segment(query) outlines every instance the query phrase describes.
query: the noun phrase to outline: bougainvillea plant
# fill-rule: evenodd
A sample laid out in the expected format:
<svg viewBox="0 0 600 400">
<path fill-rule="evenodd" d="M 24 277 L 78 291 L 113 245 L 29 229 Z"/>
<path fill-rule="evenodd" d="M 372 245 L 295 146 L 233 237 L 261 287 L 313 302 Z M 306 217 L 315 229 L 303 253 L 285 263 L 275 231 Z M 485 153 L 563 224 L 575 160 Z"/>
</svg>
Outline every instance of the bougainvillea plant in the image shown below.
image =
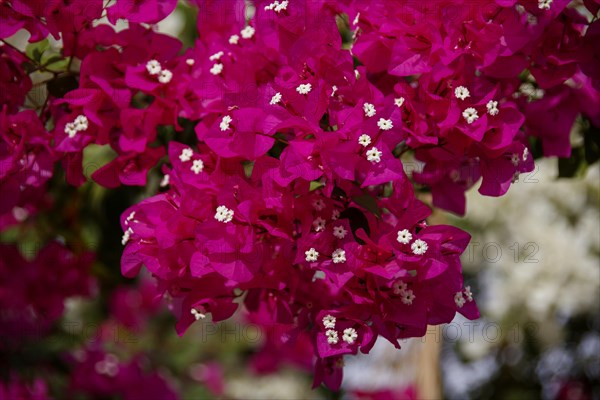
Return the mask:
<svg viewBox="0 0 600 400">
<path fill-rule="evenodd" d="M 86 149 L 93 145 L 111 147 L 115 157 L 92 174 L 90 179 L 107 188 L 148 185 L 148 175 L 162 171 L 158 192 L 132 205 L 122 215 L 122 274 L 133 278 L 146 268 L 158 282 L 157 294 L 171 302 L 180 335 L 197 320 L 223 321 L 239 309 L 252 323 L 279 329 L 265 341 L 262 353 L 278 352 L 278 360 L 307 357 L 314 370 L 314 385 L 341 386 L 344 356 L 369 351 L 379 336 L 399 347 L 398 339 L 425 335 L 427 326 L 450 322 L 457 312 L 472 320 L 479 316 L 473 293 L 462 279 L 460 257 L 471 239 L 467 233 L 449 225 L 427 225 L 431 209 L 417 198 L 417 192 L 431 191 L 432 205 L 461 215 L 465 213 L 465 191 L 478 184 L 481 195 L 502 196 L 522 173 L 534 170 L 534 156 L 571 156 L 570 132 L 577 118 L 600 127 L 599 23 L 600 1 L 532 0 L 462 1 L 190 0 L 197 9 L 196 41 L 185 45 L 178 39 L 158 32 L 155 25 L 174 11 L 177 1 L 13 0 L 0 2 L 0 192 L 0 230 L 15 225 L 46 208 L 45 189 L 59 167 L 70 185 L 79 186 L 87 181 L 82 165 Z M 69 259 L 63 266 L 81 293 L 87 287 L 79 265 L 90 262 L 71 260 L 58 243 L 42 251 L 34 263 L 44 277 L 49 257 Z M 74 295 L 72 286 L 53 286 L 52 301 L 33 302 L 60 314 L 59 298 Z M 31 44 L 23 52 L 5 39 L 22 30 L 29 31 Z M 28 95 L 44 88 L 41 103 Z M 0 270 L 2 283 L 14 278 Z M 5 255 L 18 259 L 8 248 Z"/>
</svg>

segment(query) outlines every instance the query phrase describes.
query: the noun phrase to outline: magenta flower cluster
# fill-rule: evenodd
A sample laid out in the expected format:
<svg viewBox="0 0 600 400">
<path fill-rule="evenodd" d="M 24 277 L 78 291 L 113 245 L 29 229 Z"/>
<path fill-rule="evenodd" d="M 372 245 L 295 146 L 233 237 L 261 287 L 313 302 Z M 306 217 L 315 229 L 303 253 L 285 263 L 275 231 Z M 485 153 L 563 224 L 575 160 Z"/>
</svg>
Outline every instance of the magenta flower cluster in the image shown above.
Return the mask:
<svg viewBox="0 0 600 400">
<path fill-rule="evenodd" d="M 122 216 L 123 239 L 122 274 L 134 278 L 143 266 L 159 281 L 160 294 L 174 300 L 179 334 L 200 319 L 225 320 L 241 307 L 251 322 L 277 328 L 278 335 L 269 335 L 264 350 L 315 369 L 315 386 L 323 382 L 335 390 L 341 383 L 344 355 L 368 352 L 380 335 L 399 348 L 398 339 L 424 335 L 428 325 L 450 322 L 458 311 L 470 320 L 479 316 L 471 289 L 463 283 L 460 260 L 470 235 L 452 226 L 426 224 L 431 209 L 416 198 L 414 185 L 430 188 L 435 206 L 464 215 L 465 191 L 481 180 L 480 194 L 502 196 L 521 173 L 534 169 L 528 138 L 539 137 L 545 156 L 569 156 L 569 133 L 579 114 L 600 126 L 600 79 L 599 50 L 600 20 L 590 23 L 582 11 L 565 0 L 427 1 L 286 0 L 281 1 L 197 0 L 199 39 L 184 51 L 181 42 L 152 28 L 175 9 L 176 0 L 117 1 L 104 8 L 101 0 L 56 0 L 45 2 L 14 0 L 0 3 L 0 40 L 26 28 L 33 43 L 51 35 L 62 40 L 62 56 L 80 60 L 75 87 L 50 93 L 39 113 L 22 108 L 33 82 L 21 66 L 31 60 L 9 45 L 0 46 L 0 191 L 0 228 L 20 222 L 42 207 L 44 188 L 60 162 L 70 184 L 81 185 L 86 181 L 82 168 L 83 152 L 90 144 L 109 145 L 117 156 L 92 175 L 94 181 L 108 188 L 146 185 L 149 169 L 161 164 L 163 175 L 159 193 L 130 207 Z M 157 132 L 168 125 L 178 132 L 192 123 L 197 142 L 161 141 Z M 118 31 L 111 25 L 96 23 L 103 15 L 112 23 L 127 19 L 128 28 Z M 588 12 L 598 13 L 600 1 L 585 1 Z M 414 171 L 405 173 L 409 153 Z"/>
</svg>

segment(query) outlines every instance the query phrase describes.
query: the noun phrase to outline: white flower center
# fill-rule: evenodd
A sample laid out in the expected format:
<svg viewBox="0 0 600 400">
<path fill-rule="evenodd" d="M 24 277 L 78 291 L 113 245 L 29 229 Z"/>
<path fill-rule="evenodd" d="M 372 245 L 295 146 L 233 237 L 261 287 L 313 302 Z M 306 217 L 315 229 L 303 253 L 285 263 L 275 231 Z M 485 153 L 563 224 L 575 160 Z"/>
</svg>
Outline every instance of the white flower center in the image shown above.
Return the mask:
<svg viewBox="0 0 600 400">
<path fill-rule="evenodd" d="M 312 85 L 309 83 L 305 84 L 300 84 L 296 89 L 296 91 L 300 94 L 305 95 L 309 93 L 312 89 Z"/>
<path fill-rule="evenodd" d="M 326 221 L 322 218 L 321 217 L 317 217 L 313 222 L 313 226 L 316 232 L 319 232 L 325 229 Z"/>
<path fill-rule="evenodd" d="M 411 248 L 412 252 L 416 255 L 421 255 L 425 253 L 428 249 L 428 246 L 426 242 L 420 239 L 417 239 L 412 243 Z"/>
<path fill-rule="evenodd" d="M 264 7 L 264 10 L 267 11 L 271 10 L 277 12 L 275 13 L 279 13 L 282 11 L 287 9 L 288 4 L 288 0 L 281 1 L 283 2 L 276 1 Z"/>
<path fill-rule="evenodd" d="M 219 126 L 221 131 L 227 131 L 229 128 L 230 130 L 230 123 L 232 122 L 232 118 L 228 115 L 225 115 L 222 119 Z"/>
<path fill-rule="evenodd" d="M 122 245 L 125 245 L 130 239 L 131 234 L 135 233 L 134 232 L 129 226 L 125 231 L 122 237 L 122 242 L 121 240 Z"/>
<path fill-rule="evenodd" d="M 334 316 L 330 315 L 326 315 L 322 320 L 323 324 L 326 329 L 335 329 L 336 319 Z"/>
<path fill-rule="evenodd" d="M 382 152 L 377 149 L 376 147 L 372 147 L 371 149 L 366 152 L 367 158 L 367 160 L 373 163 L 378 163 L 382 160 L 381 159 Z"/>
<path fill-rule="evenodd" d="M 186 59 L 186 64 L 189 66 L 193 66 L 195 64 L 195 60 L 191 58 L 187 58 L 189 59 Z"/>
<path fill-rule="evenodd" d="M 342 337 L 343 341 L 344 341 L 349 344 L 353 344 L 357 338 L 358 336 L 356 330 L 353 328 L 347 328 L 343 331 L 343 335 Z"/>
<path fill-rule="evenodd" d="M 376 110 L 374 105 L 370 103 L 364 103 L 363 108 L 363 110 L 364 112 L 367 117 L 371 117 L 375 116 L 376 112 Z"/>
<path fill-rule="evenodd" d="M 341 263 L 346 261 L 345 251 L 342 249 L 337 248 L 332 254 L 332 259 L 334 263 Z"/>
<path fill-rule="evenodd" d="M 333 234 L 336 238 L 340 239 L 344 239 L 347 234 L 347 231 L 342 225 L 333 228 Z"/>
<path fill-rule="evenodd" d="M 380 129 L 385 131 L 389 130 L 393 128 L 393 124 L 391 120 L 389 119 L 380 118 L 377 124 Z"/>
<path fill-rule="evenodd" d="M 549 10 L 553 2 L 553 0 L 538 0 L 538 8 L 544 10 Z"/>
<path fill-rule="evenodd" d="M 240 33 L 242 38 L 247 39 L 249 39 L 253 37 L 255 33 L 255 29 L 251 26 L 247 26 L 243 29 L 242 29 Z"/>
<path fill-rule="evenodd" d="M 172 79 L 173 75 L 171 71 L 166 69 L 161 70 L 158 77 L 158 81 L 163 84 L 165 84 L 169 83 Z"/>
<path fill-rule="evenodd" d="M 209 72 L 214 75 L 218 75 L 222 73 L 223 69 L 223 64 L 219 63 L 215 63 L 210 69 Z"/>
<path fill-rule="evenodd" d="M 161 71 L 161 65 L 158 61 L 153 59 L 147 62 L 146 67 L 147 72 L 151 75 L 158 75 Z"/>
<path fill-rule="evenodd" d="M 338 335 L 337 331 L 333 330 L 327 330 L 325 334 L 327 338 L 328 344 L 337 344 L 338 342 Z"/>
<path fill-rule="evenodd" d="M 216 212 L 214 216 L 215 219 L 220 222 L 227 223 L 231 222 L 232 219 L 234 214 L 234 211 L 230 209 L 223 205 L 222 205 L 218 207 L 217 206 Z"/>
<path fill-rule="evenodd" d="M 223 50 L 218 52 L 210 56 L 209 59 L 211 61 L 215 61 L 220 59 L 224 54 Z"/>
<path fill-rule="evenodd" d="M 469 125 L 479 118 L 477 112 L 475 108 L 470 107 L 466 109 L 465 109 L 462 114 L 463 117 L 467 122 Z"/>
<path fill-rule="evenodd" d="M 401 98 L 396 98 L 394 99 L 394 103 L 399 109 L 404 104 L 405 98 L 403 97 L 399 97 Z"/>
<path fill-rule="evenodd" d="M 498 114 L 499 112 L 498 106 L 498 102 L 493 100 L 490 100 L 486 105 L 487 111 L 490 115 L 494 116 Z"/>
<path fill-rule="evenodd" d="M 179 156 L 180 161 L 185 162 L 189 161 L 191 158 L 193 154 L 193 150 L 190 148 L 184 148 Z"/>
<path fill-rule="evenodd" d="M 206 315 L 200 312 L 194 308 L 193 307 L 190 311 L 193 316 L 194 316 L 196 320 L 204 319 L 206 316 Z"/>
<path fill-rule="evenodd" d="M 193 161 L 193 164 L 190 169 L 196 174 L 198 174 L 203 171 L 204 165 L 202 160 L 198 159 L 197 159 Z"/>
<path fill-rule="evenodd" d="M 410 305 L 412 304 L 415 298 L 415 295 L 414 295 L 412 290 L 408 289 L 406 289 L 401 292 L 401 300 L 403 304 Z"/>
<path fill-rule="evenodd" d="M 230 36 L 229 40 L 229 44 L 238 44 L 240 38 L 239 35 L 233 34 L 235 35 Z"/>
<path fill-rule="evenodd" d="M 307 251 L 305 251 L 306 261 L 309 262 L 313 262 L 317 261 L 319 254 L 314 248 L 311 248 Z"/>
<path fill-rule="evenodd" d="M 402 244 L 408 244 L 412 239 L 412 235 L 407 229 L 403 229 L 403 230 L 397 232 L 397 241 Z"/>
<path fill-rule="evenodd" d="M 271 99 L 270 101 L 270 105 L 274 105 L 279 103 L 281 101 L 282 97 L 281 93 L 277 92 Z"/>
<path fill-rule="evenodd" d="M 466 302 L 463 296 L 462 292 L 457 292 L 454 297 L 455 304 L 456 304 L 458 308 L 462 308 Z"/>
<path fill-rule="evenodd" d="M 314 208 L 318 211 L 320 211 L 324 209 L 325 208 L 325 204 L 323 200 L 321 199 L 316 199 L 312 204 Z"/>
<path fill-rule="evenodd" d="M 337 220 L 338 219 L 340 215 L 340 211 L 336 209 L 332 211 L 332 215 L 331 219 L 333 220 Z"/>
<path fill-rule="evenodd" d="M 358 139 L 359 144 L 363 146 L 363 147 L 367 147 L 371 142 L 371 138 L 370 136 L 366 134 L 362 134 Z"/>
<path fill-rule="evenodd" d="M 470 93 L 468 89 L 466 87 L 462 86 L 459 86 L 455 89 L 454 94 L 455 92 L 455 97 L 461 100 L 465 100 L 466 98 L 470 97 Z"/>
<path fill-rule="evenodd" d="M 64 132 L 71 138 L 75 137 L 76 133 L 81 131 L 85 131 L 89 128 L 89 123 L 88 118 L 84 115 L 78 115 L 73 122 L 70 122 L 65 125 Z"/>
</svg>

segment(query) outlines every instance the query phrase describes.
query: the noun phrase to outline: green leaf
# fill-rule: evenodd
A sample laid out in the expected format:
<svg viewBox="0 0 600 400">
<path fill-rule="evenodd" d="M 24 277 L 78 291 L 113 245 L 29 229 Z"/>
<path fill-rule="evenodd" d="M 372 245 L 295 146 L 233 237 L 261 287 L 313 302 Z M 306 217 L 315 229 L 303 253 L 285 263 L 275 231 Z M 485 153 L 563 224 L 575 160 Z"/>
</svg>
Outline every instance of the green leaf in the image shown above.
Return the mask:
<svg viewBox="0 0 600 400">
<path fill-rule="evenodd" d="M 49 52 L 45 52 L 41 59 L 42 65 L 47 69 L 53 72 L 61 72 L 66 71 L 70 61 L 70 57 L 64 58 L 58 54 Z"/>
<path fill-rule="evenodd" d="M 25 52 L 29 58 L 41 63 L 41 59 L 43 54 L 49 47 L 49 42 L 47 38 L 43 40 L 38 42 L 28 44 L 26 47 Z"/>
<path fill-rule="evenodd" d="M 368 210 L 378 217 L 380 217 L 381 216 L 381 212 L 377 205 L 376 201 L 375 200 L 372 196 L 366 195 L 361 195 L 363 196 L 359 196 L 352 198 L 355 203 Z"/>
<path fill-rule="evenodd" d="M 322 182 L 318 181 L 311 181 L 310 184 L 309 191 L 313 191 L 325 186 Z"/>
</svg>

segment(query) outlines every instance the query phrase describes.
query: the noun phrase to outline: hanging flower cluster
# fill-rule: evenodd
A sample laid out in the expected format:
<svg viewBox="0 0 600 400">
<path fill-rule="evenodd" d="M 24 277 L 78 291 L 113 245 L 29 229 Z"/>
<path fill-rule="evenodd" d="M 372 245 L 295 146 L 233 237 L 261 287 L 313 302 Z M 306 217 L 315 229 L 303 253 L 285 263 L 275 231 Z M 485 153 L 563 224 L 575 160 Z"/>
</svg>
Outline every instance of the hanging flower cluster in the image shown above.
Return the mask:
<svg viewBox="0 0 600 400">
<path fill-rule="evenodd" d="M 23 109 L 32 81 L 26 71 L 47 71 L 49 66 L 8 45 L 0 46 L 0 166 L 0 227 L 15 224 L 39 208 L 40 197 L 56 163 L 61 162 L 70 185 L 85 183 L 82 167 L 84 150 L 91 144 L 110 146 L 116 156 L 91 175 L 102 186 L 146 185 L 149 170 L 164 161 L 160 192 L 125 211 L 122 216 L 122 274 L 133 278 L 144 265 L 157 279 L 163 295 L 177 299 L 178 333 L 210 315 L 213 322 L 229 318 L 240 306 L 254 323 L 283 327 L 283 334 L 270 336 L 265 346 L 294 348 L 294 343 L 311 343 L 316 386 L 322 382 L 335 389 L 340 386 L 344 354 L 367 353 L 380 335 L 397 346 L 400 338 L 425 335 L 427 325 L 450 322 L 458 312 L 471 319 L 479 317 L 471 289 L 463 285 L 460 260 L 470 235 L 452 226 L 427 226 L 430 209 L 415 198 L 414 183 L 430 188 L 434 205 L 462 215 L 465 211 L 465 191 L 481 180 L 481 195 L 502 196 L 521 173 L 534 169 L 527 138 L 540 137 L 545 156 L 570 155 L 569 132 L 579 114 L 600 126 L 599 21 L 591 22 L 566 0 L 465 2 L 440 0 L 423 2 L 307 1 L 191 1 L 199 7 L 197 42 L 182 52 L 182 42 L 151 28 L 175 9 L 176 0 L 124 1 L 56 0 L 33 7 L 23 0 L 0 3 L 0 40 L 26 28 L 34 43 L 50 35 L 62 42 L 61 56 L 70 58 L 65 72 L 51 72 L 46 101 L 35 111 Z M 411 149 L 421 168 L 407 178 L 401 156 Z M 129 22 L 124 31 L 96 21 L 105 15 L 112 24 L 121 18 Z M 194 126 L 195 140 L 187 141 L 176 137 L 187 126 Z M 158 132 L 166 126 L 175 130 L 175 140 L 164 141 Z M 600 7 L 595 0 L 585 4 L 592 14 Z"/>
</svg>

